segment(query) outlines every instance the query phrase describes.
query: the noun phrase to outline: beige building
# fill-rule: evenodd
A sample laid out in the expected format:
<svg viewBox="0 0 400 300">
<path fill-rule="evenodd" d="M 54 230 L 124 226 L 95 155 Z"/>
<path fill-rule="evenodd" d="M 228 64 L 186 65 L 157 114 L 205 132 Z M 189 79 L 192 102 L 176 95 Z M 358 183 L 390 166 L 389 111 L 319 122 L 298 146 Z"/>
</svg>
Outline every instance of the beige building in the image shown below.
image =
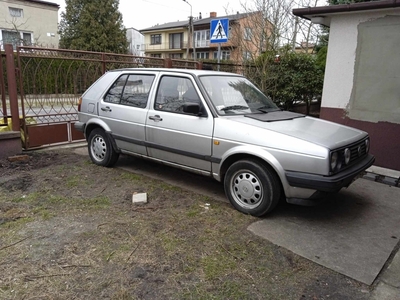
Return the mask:
<svg viewBox="0 0 400 300">
<path fill-rule="evenodd" d="M 270 24 L 261 18 L 261 13 L 239 13 L 232 15 L 217 17 L 216 12 L 211 12 L 209 18 L 195 18 L 193 22 L 194 34 L 191 33 L 191 26 L 189 26 L 189 21 L 184 21 L 172 22 L 147 28 L 139 31 L 144 35 L 144 43 L 145 55 L 154 57 L 178 59 L 218 59 L 218 43 L 210 43 L 210 28 L 211 20 L 229 18 L 229 40 L 225 43 L 221 43 L 220 60 L 231 60 L 239 64 L 244 60 L 257 57 L 265 49 L 263 40 L 269 33 L 268 27 Z"/>
<path fill-rule="evenodd" d="M 58 28 L 58 14 L 59 6 L 58 4 L 45 1 L 33 0 L 0 0 L 0 39 L 1 49 L 3 49 L 3 45 L 9 43 L 15 45 L 13 46 L 31 45 L 54 48 L 58 48 L 59 37 L 57 32 Z"/>
</svg>

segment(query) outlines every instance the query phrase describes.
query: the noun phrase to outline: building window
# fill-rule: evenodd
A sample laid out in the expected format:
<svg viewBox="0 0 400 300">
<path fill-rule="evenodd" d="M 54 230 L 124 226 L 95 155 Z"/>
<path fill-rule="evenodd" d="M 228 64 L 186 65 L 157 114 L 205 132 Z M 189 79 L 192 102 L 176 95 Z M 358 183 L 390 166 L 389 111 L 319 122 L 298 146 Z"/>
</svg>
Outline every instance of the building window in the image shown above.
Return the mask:
<svg viewBox="0 0 400 300">
<path fill-rule="evenodd" d="M 9 7 L 9 12 L 12 17 L 23 17 L 23 10 L 18 8 Z"/>
<path fill-rule="evenodd" d="M 247 27 L 245 27 L 244 30 L 244 39 L 247 40 L 251 40 L 252 38 L 252 29 Z"/>
<path fill-rule="evenodd" d="M 182 40 L 183 34 L 181 33 L 175 33 L 173 34 L 169 34 L 169 48 L 172 49 L 181 49 L 182 47 Z"/>
<path fill-rule="evenodd" d="M 20 44 L 20 39 L 21 41 L 20 34 L 20 33 L 12 31 L 2 30 L 2 44 L 11 44 L 15 47 L 14 48 Z"/>
<path fill-rule="evenodd" d="M 243 54 L 243 60 L 245 61 L 247 60 L 251 60 L 252 56 L 251 52 L 248 51 L 244 51 Z"/>
<path fill-rule="evenodd" d="M 1 43 L 2 45 L 7 44 L 12 44 L 14 48 L 14 49 L 18 46 L 27 46 L 32 45 L 32 33 L 23 32 L 19 32 L 6 30 L 1 30 Z"/>
<path fill-rule="evenodd" d="M 173 53 L 169 54 L 169 57 L 172 59 L 180 59 L 184 56 L 183 55 L 182 53 Z"/>
<path fill-rule="evenodd" d="M 199 59 L 209 59 L 209 52 L 196 52 L 196 58 Z"/>
<path fill-rule="evenodd" d="M 160 55 L 162 54 L 150 54 L 150 57 L 159 58 L 163 57 Z"/>
<path fill-rule="evenodd" d="M 153 34 L 155 35 L 151 35 L 151 45 L 160 44 L 161 44 L 161 34 Z"/>
<path fill-rule="evenodd" d="M 23 46 L 31 46 L 32 44 L 32 37 L 31 33 L 22 33 L 23 37 L 22 36 L 23 42 Z"/>
<path fill-rule="evenodd" d="M 195 40 L 195 44 L 196 48 L 205 47 L 209 47 L 210 41 L 210 30 L 204 30 L 200 31 L 195 31 L 194 35 Z"/>
<path fill-rule="evenodd" d="M 230 58 L 230 51 L 221 51 L 220 61 L 221 60 L 229 60 Z M 218 51 L 215 51 L 214 54 L 214 59 L 218 59 Z"/>
</svg>

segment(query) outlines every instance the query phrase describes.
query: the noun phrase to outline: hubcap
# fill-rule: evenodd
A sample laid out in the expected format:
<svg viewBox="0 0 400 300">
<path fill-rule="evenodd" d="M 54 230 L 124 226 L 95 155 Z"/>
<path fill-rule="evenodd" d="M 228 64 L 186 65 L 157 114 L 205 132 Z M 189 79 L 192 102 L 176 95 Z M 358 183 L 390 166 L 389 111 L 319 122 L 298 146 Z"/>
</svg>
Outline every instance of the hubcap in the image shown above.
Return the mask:
<svg viewBox="0 0 400 300">
<path fill-rule="evenodd" d="M 260 205 L 261 199 L 262 201 L 263 191 L 261 183 L 259 179 L 256 175 L 251 172 L 247 170 L 241 170 L 236 172 L 232 178 L 231 185 L 231 194 L 237 203 L 241 206 L 248 209 L 253 209 Z"/>
<path fill-rule="evenodd" d="M 105 141 L 102 136 L 98 135 L 97 135 L 93 137 L 91 147 L 91 151 L 93 158 L 100 162 L 104 160 L 107 150 L 106 142 Z"/>
</svg>

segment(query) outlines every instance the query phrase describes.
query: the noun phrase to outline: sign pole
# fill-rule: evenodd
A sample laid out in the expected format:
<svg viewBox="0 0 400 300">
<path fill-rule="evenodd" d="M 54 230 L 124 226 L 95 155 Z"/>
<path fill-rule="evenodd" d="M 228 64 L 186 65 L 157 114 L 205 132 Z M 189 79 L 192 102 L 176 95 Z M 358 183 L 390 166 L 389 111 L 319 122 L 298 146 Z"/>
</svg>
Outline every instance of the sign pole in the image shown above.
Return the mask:
<svg viewBox="0 0 400 300">
<path fill-rule="evenodd" d="M 221 50 L 221 43 L 218 43 L 218 52 L 217 57 L 218 55 L 218 59 L 217 63 L 218 61 L 218 66 L 217 70 L 220 71 L 220 64 Z"/>
</svg>

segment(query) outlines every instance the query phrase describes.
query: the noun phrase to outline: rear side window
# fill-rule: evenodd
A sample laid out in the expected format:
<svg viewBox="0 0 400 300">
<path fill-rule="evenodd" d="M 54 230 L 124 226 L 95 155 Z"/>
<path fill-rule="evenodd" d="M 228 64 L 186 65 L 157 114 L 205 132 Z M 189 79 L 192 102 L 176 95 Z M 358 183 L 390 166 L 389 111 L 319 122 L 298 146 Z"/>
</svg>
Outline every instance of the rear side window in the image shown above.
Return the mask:
<svg viewBox="0 0 400 300">
<path fill-rule="evenodd" d="M 114 83 L 106 95 L 104 99 L 105 102 L 113 103 L 141 108 L 145 108 L 147 104 L 150 89 L 154 79 L 154 75 L 145 75 L 131 74 L 129 75 L 124 75 L 118 78 Z"/>
</svg>

